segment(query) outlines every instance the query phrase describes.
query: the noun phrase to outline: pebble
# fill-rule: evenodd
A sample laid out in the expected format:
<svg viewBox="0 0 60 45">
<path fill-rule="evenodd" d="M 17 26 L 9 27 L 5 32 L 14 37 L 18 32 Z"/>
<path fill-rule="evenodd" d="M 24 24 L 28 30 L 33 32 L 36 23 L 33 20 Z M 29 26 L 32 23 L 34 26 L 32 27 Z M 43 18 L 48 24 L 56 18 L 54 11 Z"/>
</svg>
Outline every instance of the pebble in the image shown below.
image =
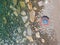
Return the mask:
<svg viewBox="0 0 60 45">
<path fill-rule="evenodd" d="M 10 12 L 8 12 L 8 15 L 10 15 Z"/>
<path fill-rule="evenodd" d="M 13 21 L 10 23 L 13 24 Z"/>
<path fill-rule="evenodd" d="M 32 3 L 30 2 L 29 1 L 28 6 L 29 10 L 32 10 Z"/>
<path fill-rule="evenodd" d="M 16 15 L 14 16 L 18 16 L 18 13 L 16 11 L 12 12 Z"/>
<path fill-rule="evenodd" d="M 33 10 L 37 10 L 37 8 L 35 7 L 33 7 Z"/>
<path fill-rule="evenodd" d="M 21 33 L 21 28 L 19 27 L 17 27 L 18 33 Z"/>
<path fill-rule="evenodd" d="M 25 0 L 26 4 L 27 3 L 31 0 Z"/>
<path fill-rule="evenodd" d="M 3 17 L 4 24 L 8 23 L 7 22 L 7 21 L 6 17 Z"/>
<path fill-rule="evenodd" d="M 16 5 L 17 4 L 17 0 L 13 0 L 14 5 Z"/>
<path fill-rule="evenodd" d="M 14 11 L 18 10 L 17 9 L 11 5 L 10 4 L 10 8 Z"/>
<path fill-rule="evenodd" d="M 20 5 L 23 9 L 25 7 L 25 3 L 22 1 L 20 1 Z"/>
<path fill-rule="evenodd" d="M 19 43 L 19 40 L 16 40 L 16 43 Z"/>
<path fill-rule="evenodd" d="M 21 15 L 25 16 L 27 14 L 25 13 L 27 12 L 23 11 L 22 10 Z"/>
<path fill-rule="evenodd" d="M 26 41 L 26 37 L 25 39 L 24 37 L 20 43 L 22 43 Z"/>
<path fill-rule="evenodd" d="M 11 6 L 10 4 L 10 8 L 13 8 L 12 4 Z"/>
<path fill-rule="evenodd" d="M 31 42 L 33 42 L 33 38 L 30 36 L 25 37 Z"/>
<path fill-rule="evenodd" d="M 25 32 L 24 30 L 23 35 L 26 36 L 26 31 Z"/>
<path fill-rule="evenodd" d="M 43 6 L 43 1 L 39 1 L 38 4 L 39 6 Z"/>
<path fill-rule="evenodd" d="M 41 39 L 42 43 L 45 43 L 45 40 L 43 39 Z"/>
<path fill-rule="evenodd" d="M 38 31 L 36 34 L 36 38 L 40 38 L 40 35 Z"/>
<path fill-rule="evenodd" d="M 29 25 L 27 28 L 27 35 L 30 36 L 32 35 L 32 31 Z"/>
<path fill-rule="evenodd" d="M 33 9 L 30 13 L 30 21 L 33 22 L 34 22 L 35 18 L 35 11 Z"/>
<path fill-rule="evenodd" d="M 23 16 L 22 18 L 25 24 L 26 20 L 27 22 L 28 17 L 29 16 Z"/>
<path fill-rule="evenodd" d="M 45 0 L 45 4 L 49 3 L 48 2 L 48 0 Z"/>
<path fill-rule="evenodd" d="M 25 25 L 25 27 L 28 27 L 29 23 L 30 24 L 29 20 Z"/>
</svg>

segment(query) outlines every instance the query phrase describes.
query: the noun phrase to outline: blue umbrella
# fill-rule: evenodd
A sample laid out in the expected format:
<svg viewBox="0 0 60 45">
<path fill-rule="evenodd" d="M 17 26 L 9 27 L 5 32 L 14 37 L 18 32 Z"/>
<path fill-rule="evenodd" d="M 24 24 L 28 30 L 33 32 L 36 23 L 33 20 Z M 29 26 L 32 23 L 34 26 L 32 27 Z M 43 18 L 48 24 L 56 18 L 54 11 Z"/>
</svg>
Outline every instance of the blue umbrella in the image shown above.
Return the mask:
<svg viewBox="0 0 60 45">
<path fill-rule="evenodd" d="M 42 19 L 42 23 L 44 24 L 48 24 L 49 17 L 45 16 L 43 16 Z"/>
</svg>

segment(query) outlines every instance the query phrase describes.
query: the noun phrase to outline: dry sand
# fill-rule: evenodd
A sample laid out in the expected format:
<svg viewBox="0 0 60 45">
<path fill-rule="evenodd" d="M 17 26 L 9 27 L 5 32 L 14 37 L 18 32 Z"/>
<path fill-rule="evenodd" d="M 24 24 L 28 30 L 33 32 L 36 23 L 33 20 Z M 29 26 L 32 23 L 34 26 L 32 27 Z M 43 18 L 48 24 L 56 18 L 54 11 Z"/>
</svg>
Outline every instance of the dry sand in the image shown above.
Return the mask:
<svg viewBox="0 0 60 45">
<path fill-rule="evenodd" d="M 60 0 L 53 0 L 54 4 L 53 2 L 54 6 L 54 9 L 52 10 L 52 14 L 51 14 L 53 18 L 54 22 L 54 27 L 56 34 L 57 39 L 58 41 L 58 45 L 60 45 Z"/>
</svg>

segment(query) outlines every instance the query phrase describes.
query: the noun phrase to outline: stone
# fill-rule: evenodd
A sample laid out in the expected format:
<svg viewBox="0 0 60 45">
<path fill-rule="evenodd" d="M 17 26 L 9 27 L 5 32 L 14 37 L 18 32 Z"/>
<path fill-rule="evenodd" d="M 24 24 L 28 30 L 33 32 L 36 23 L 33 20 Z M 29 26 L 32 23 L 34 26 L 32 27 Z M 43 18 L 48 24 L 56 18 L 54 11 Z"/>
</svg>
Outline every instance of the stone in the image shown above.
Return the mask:
<svg viewBox="0 0 60 45">
<path fill-rule="evenodd" d="M 18 13 L 16 11 L 12 12 L 16 15 L 14 16 L 18 16 Z"/>
<path fill-rule="evenodd" d="M 29 25 L 27 28 L 27 35 L 30 36 L 32 35 L 32 31 Z"/>
<path fill-rule="evenodd" d="M 45 40 L 43 39 L 41 39 L 42 43 L 45 43 Z"/>
<path fill-rule="evenodd" d="M 30 36 L 26 36 L 27 39 L 31 42 L 33 42 L 33 38 Z"/>
<path fill-rule="evenodd" d="M 45 0 L 45 4 L 49 3 L 48 2 L 48 0 Z"/>
<path fill-rule="evenodd" d="M 21 15 L 25 16 L 26 14 L 26 12 L 25 11 L 21 11 Z"/>
<path fill-rule="evenodd" d="M 43 1 L 39 1 L 38 4 L 39 6 L 43 6 Z"/>
<path fill-rule="evenodd" d="M 20 43 L 22 43 L 26 41 L 26 37 L 25 39 L 24 37 Z"/>
<path fill-rule="evenodd" d="M 13 0 L 14 5 L 16 5 L 17 4 L 17 0 Z"/>
<path fill-rule="evenodd" d="M 19 43 L 19 40 L 16 40 L 16 43 Z"/>
<path fill-rule="evenodd" d="M 33 10 L 37 10 L 37 8 L 35 7 L 33 7 Z"/>
<path fill-rule="evenodd" d="M 10 4 L 10 8 L 14 11 L 18 10 L 17 9 L 11 5 Z"/>
<path fill-rule="evenodd" d="M 23 9 L 25 6 L 25 2 L 21 1 L 20 1 L 20 5 Z"/>
<path fill-rule="evenodd" d="M 3 17 L 4 24 L 8 23 L 7 22 L 7 21 L 6 17 Z"/>
<path fill-rule="evenodd" d="M 26 36 L 26 31 L 25 32 L 24 30 L 23 35 Z"/>
<path fill-rule="evenodd" d="M 28 6 L 29 10 L 32 10 L 32 3 L 30 2 L 29 1 Z"/>
<path fill-rule="evenodd" d="M 25 0 L 26 4 L 27 3 L 31 0 Z"/>
<path fill-rule="evenodd" d="M 25 24 L 26 20 L 27 22 L 28 17 L 29 16 L 23 16 L 22 18 Z"/>
<path fill-rule="evenodd" d="M 25 25 L 25 27 L 28 27 L 29 23 L 30 24 L 29 20 Z"/>
<path fill-rule="evenodd" d="M 19 27 L 17 27 L 18 33 L 21 33 L 21 28 Z"/>
<path fill-rule="evenodd" d="M 30 13 L 30 21 L 33 22 L 34 22 L 35 18 L 35 11 L 33 9 Z"/>
<path fill-rule="evenodd" d="M 38 31 L 36 34 L 36 38 L 40 38 L 40 35 Z"/>
</svg>

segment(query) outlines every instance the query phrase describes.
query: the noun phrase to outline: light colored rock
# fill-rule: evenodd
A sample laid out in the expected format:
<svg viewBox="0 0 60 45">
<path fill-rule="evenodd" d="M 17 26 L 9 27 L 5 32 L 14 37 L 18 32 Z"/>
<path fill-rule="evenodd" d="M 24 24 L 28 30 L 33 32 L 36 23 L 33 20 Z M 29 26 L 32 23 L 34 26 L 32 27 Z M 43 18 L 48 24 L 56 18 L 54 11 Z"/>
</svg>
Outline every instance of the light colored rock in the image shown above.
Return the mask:
<svg viewBox="0 0 60 45">
<path fill-rule="evenodd" d="M 16 8 L 11 5 L 10 4 L 10 8 L 14 11 L 16 11 Z"/>
<path fill-rule="evenodd" d="M 32 31 L 29 25 L 27 28 L 27 35 L 30 36 L 32 35 Z"/>
<path fill-rule="evenodd" d="M 18 16 L 18 13 L 16 11 L 12 12 L 16 15 L 14 16 Z"/>
<path fill-rule="evenodd" d="M 25 16 L 27 14 L 25 13 L 27 12 L 23 11 L 22 10 L 21 15 Z"/>
<path fill-rule="evenodd" d="M 33 10 L 37 10 L 37 8 L 35 7 L 33 7 Z"/>
<path fill-rule="evenodd" d="M 17 4 L 17 0 L 13 0 L 14 5 L 16 5 Z"/>
<path fill-rule="evenodd" d="M 35 11 L 33 9 L 30 13 L 30 21 L 33 22 L 34 22 L 35 18 Z"/>
<path fill-rule="evenodd" d="M 29 1 L 28 6 L 29 10 L 32 10 L 32 3 L 30 2 Z"/>
<path fill-rule="evenodd" d="M 21 1 L 20 1 L 20 5 L 23 9 L 25 6 L 25 2 Z"/>
<path fill-rule="evenodd" d="M 40 38 L 40 35 L 38 31 L 36 34 L 36 38 Z"/>
<path fill-rule="evenodd" d="M 25 0 L 26 4 L 27 3 L 31 0 Z"/>
<path fill-rule="evenodd" d="M 24 31 L 23 34 L 25 37 L 27 32 L 25 31 Z"/>
<path fill-rule="evenodd" d="M 49 3 L 48 2 L 48 0 L 45 0 L 45 4 Z"/>
<path fill-rule="evenodd" d="M 28 17 L 29 16 L 23 16 L 22 18 L 25 24 L 26 20 L 27 22 Z"/>
<path fill-rule="evenodd" d="M 43 1 L 39 1 L 38 4 L 39 6 L 43 6 Z"/>
<path fill-rule="evenodd" d="M 20 34 L 21 32 L 21 28 L 19 26 L 17 29 Z"/>
<path fill-rule="evenodd" d="M 45 40 L 43 39 L 41 39 L 42 43 L 45 43 Z"/>
<path fill-rule="evenodd" d="M 22 41 L 19 42 L 22 43 L 26 41 L 26 38 L 23 38 Z"/>
<path fill-rule="evenodd" d="M 30 24 L 29 20 L 25 25 L 25 27 L 28 27 L 29 23 Z"/>
<path fill-rule="evenodd" d="M 27 39 L 31 42 L 33 42 L 33 38 L 30 36 L 26 36 Z"/>
<path fill-rule="evenodd" d="M 19 40 L 16 40 L 16 43 L 19 43 Z"/>
</svg>

